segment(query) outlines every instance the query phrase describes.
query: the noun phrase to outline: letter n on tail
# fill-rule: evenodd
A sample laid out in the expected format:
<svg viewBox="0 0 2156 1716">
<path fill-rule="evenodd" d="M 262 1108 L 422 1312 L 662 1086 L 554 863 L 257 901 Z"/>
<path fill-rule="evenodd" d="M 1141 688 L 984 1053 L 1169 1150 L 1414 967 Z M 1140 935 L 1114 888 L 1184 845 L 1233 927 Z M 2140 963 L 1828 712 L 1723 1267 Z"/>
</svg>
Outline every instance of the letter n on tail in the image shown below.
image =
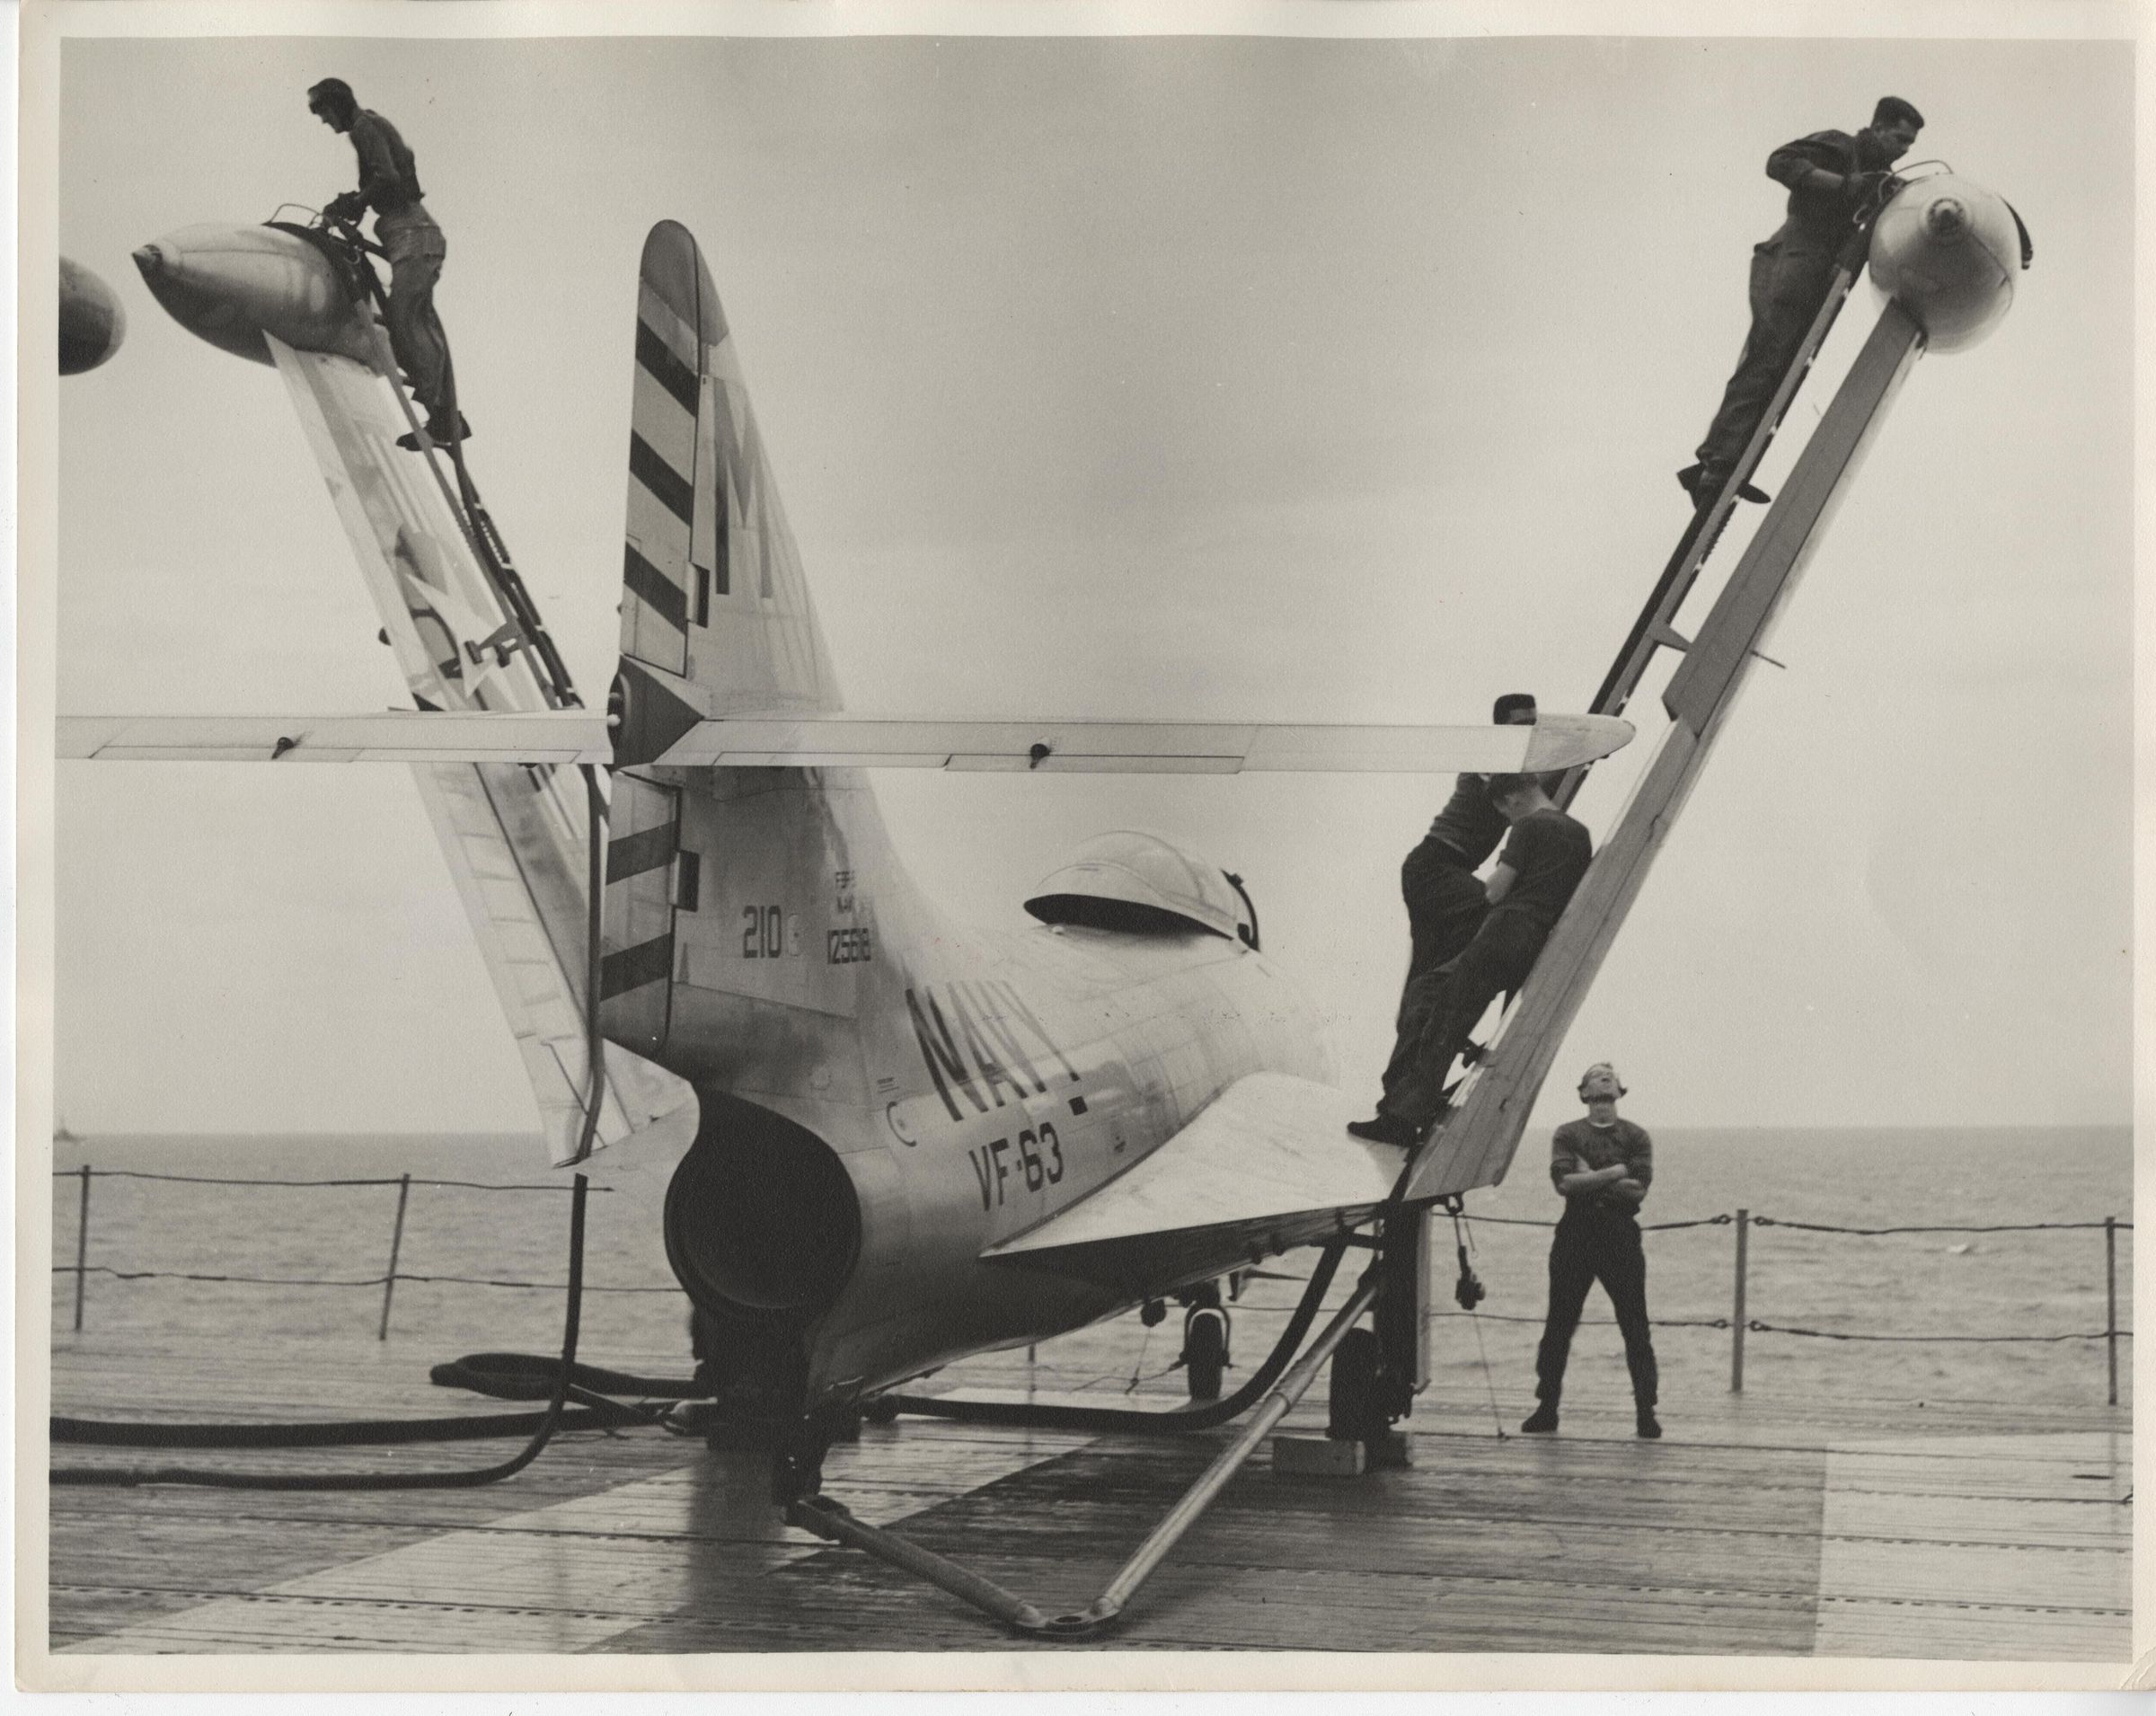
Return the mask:
<svg viewBox="0 0 2156 1716">
<path fill-rule="evenodd" d="M 921 998 L 910 987 L 906 992 L 907 1004 L 923 1058 L 938 1093 L 953 1121 L 964 1118 L 950 1087 L 955 1082 L 976 1111 L 986 1112 L 989 1106 L 976 1088 L 972 1074 L 961 1056 L 932 994 L 927 996 L 925 1014 Z"/>
</svg>

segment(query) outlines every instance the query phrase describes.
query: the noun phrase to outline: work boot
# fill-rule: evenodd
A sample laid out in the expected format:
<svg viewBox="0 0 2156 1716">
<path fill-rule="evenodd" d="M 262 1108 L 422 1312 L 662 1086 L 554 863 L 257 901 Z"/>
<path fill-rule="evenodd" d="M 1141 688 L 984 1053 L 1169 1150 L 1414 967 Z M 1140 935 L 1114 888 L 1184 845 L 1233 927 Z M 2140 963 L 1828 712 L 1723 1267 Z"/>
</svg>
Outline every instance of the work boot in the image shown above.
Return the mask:
<svg viewBox="0 0 2156 1716">
<path fill-rule="evenodd" d="M 1652 1406 L 1640 1405 L 1636 1408 L 1636 1431 L 1638 1437 L 1644 1439 L 1659 1439 L 1663 1433 Z"/>
<path fill-rule="evenodd" d="M 1381 1112 L 1369 1119 L 1349 1123 L 1347 1128 L 1350 1134 L 1367 1140 L 1409 1148 L 1419 1140 L 1423 1128 L 1404 1117 Z"/>
<path fill-rule="evenodd" d="M 1532 1435 L 1553 1434 L 1559 1428 L 1559 1414 L 1556 1405 L 1551 1402 L 1545 1401 L 1539 1404 L 1532 1415 L 1523 1422 L 1520 1428 L 1523 1433 Z"/>
<path fill-rule="evenodd" d="M 432 420 L 427 426 L 428 436 L 437 446 L 446 447 L 455 442 L 469 438 L 473 432 L 467 420 L 459 411 L 454 428 L 444 420 Z M 416 452 L 421 450 L 416 435 L 409 432 L 397 438 L 396 446 L 405 450 Z"/>
<path fill-rule="evenodd" d="M 1729 471 L 1696 463 L 1675 473 L 1680 485 L 1692 494 L 1696 508 L 1708 508 L 1718 499 L 1728 478 Z M 1772 500 L 1769 494 L 1748 482 L 1738 483 L 1736 492 L 1738 499 L 1755 504 L 1765 504 Z"/>
</svg>

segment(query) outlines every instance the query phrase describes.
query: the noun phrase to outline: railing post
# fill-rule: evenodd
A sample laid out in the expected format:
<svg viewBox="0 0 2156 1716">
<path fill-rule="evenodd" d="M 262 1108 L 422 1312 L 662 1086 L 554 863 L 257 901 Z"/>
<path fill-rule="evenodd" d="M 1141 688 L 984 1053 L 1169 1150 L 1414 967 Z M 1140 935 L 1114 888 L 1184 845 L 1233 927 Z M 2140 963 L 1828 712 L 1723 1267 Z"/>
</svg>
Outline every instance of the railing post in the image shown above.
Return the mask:
<svg viewBox="0 0 2156 1716">
<path fill-rule="evenodd" d="M 75 1201 L 75 1334 L 82 1334 L 82 1284 L 92 1278 L 87 1260 L 91 1258 L 91 1164 L 82 1164 L 82 1197 Z M 2113 1388 L 2112 1399 L 2117 1399 L 2117 1392 Z"/>
<path fill-rule="evenodd" d="M 391 1252 L 384 1284 L 384 1294 L 377 1340 L 386 1341 L 409 1195 L 411 1174 L 407 1172 L 401 1176 Z"/>
<path fill-rule="evenodd" d="M 1736 1215 L 1736 1243 L 1732 1320 L 1731 1393 L 1741 1393 L 1743 1386 L 1743 1367 L 1746 1313 L 1748 1210 L 1740 1207 Z"/>
<path fill-rule="evenodd" d="M 2117 1353 L 2117 1310 L 2116 1265 L 2116 1216 L 2107 1215 L 2105 1221 L 2107 1267 L 2107 1354 L 2108 1375 L 2108 1403 L 2115 1406 L 2118 1403 Z"/>
</svg>

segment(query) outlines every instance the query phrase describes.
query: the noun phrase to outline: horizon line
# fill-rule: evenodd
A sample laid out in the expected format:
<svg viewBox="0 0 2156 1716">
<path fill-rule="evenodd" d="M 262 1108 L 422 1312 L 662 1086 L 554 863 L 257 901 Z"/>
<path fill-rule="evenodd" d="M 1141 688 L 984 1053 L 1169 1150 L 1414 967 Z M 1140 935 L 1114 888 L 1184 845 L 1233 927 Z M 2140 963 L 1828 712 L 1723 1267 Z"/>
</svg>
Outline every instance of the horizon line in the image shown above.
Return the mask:
<svg viewBox="0 0 2156 1716">
<path fill-rule="evenodd" d="M 75 1142 L 98 1138 L 216 1138 L 234 1140 L 425 1139 L 433 1140 L 514 1139 L 542 1143 L 544 1136 L 536 1130 L 462 1128 L 440 1131 L 300 1128 L 148 1129 L 110 1128 L 71 1133 Z M 1929 1121 L 1846 1121 L 1828 1122 L 1679 1121 L 1657 1122 L 1658 1129 L 1674 1132 L 1713 1131 L 1952 1131 L 1974 1133 L 2011 1132 L 2033 1129 L 2068 1130 L 2133 1130 L 2134 1121 L 2130 1118 L 2117 1120 Z"/>
</svg>

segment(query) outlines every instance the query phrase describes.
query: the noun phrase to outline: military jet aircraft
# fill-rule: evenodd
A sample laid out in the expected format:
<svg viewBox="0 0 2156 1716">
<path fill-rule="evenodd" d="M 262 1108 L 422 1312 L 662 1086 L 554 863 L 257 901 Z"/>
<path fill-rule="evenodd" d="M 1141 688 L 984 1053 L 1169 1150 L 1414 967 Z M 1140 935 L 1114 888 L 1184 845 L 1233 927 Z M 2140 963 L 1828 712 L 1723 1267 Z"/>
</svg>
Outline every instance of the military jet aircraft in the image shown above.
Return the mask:
<svg viewBox="0 0 2156 1716">
<path fill-rule="evenodd" d="M 608 765 L 597 1022 L 614 1048 L 592 1143 L 624 1137 L 667 1099 L 658 1066 L 693 1087 L 701 1119 L 667 1201 L 667 1254 L 699 1315 L 701 1348 L 728 1404 L 771 1423 L 814 1421 L 960 1354 L 1048 1337 L 1368 1218 L 1400 1177 L 1401 1153 L 1349 1137 L 1316 1018 L 1286 973 L 1260 950 L 1256 909 L 1235 877 L 1158 835 L 1115 831 L 1082 847 L 1026 902 L 1038 929 L 998 935 L 953 924 L 923 896 L 888 841 L 864 766 L 1101 770 L 1376 768 L 1563 771 L 1615 749 L 1632 731 L 1615 718 L 1545 716 L 1536 726 L 1418 729 L 880 720 L 846 715 L 710 272 L 691 234 L 670 222 L 653 229 L 641 257 L 617 675 L 605 716 L 577 711 L 560 665 L 471 497 L 393 443 L 410 429 L 373 327 L 321 232 L 300 227 L 190 228 L 137 252 L 150 289 L 178 319 L 229 351 L 277 363 L 328 482 L 418 711 L 387 717 L 70 722 L 75 749 L 97 756 L 432 757 L 413 766 L 526 1056 L 558 1161 L 574 1156 L 587 1118 L 587 799 L 567 765 Z"/>
<path fill-rule="evenodd" d="M 1964 186 L 1882 227 L 1899 247 L 1872 260 L 1893 298 L 1844 394 L 1864 384 L 1811 474 L 1804 462 L 1698 636 L 1666 701 L 1674 724 L 1451 1120 L 1415 1156 L 1352 1137 L 1312 1009 L 1260 943 L 1256 907 L 1239 878 L 1160 836 L 1119 830 L 1083 845 L 1025 902 L 1037 927 L 999 933 L 955 925 L 919 889 L 887 836 L 867 771 L 884 766 L 1039 770 L 1355 769 L 1574 772 L 1627 741 L 1621 688 L 1600 712 L 1520 727 L 1381 728 L 881 718 L 845 711 L 709 269 L 685 228 L 655 226 L 641 260 L 618 669 L 603 712 L 584 710 L 460 456 L 425 441 L 343 237 L 313 226 L 192 227 L 136 253 L 151 292 L 186 327 L 283 375 L 416 707 L 399 715 L 61 719 L 64 756 L 410 762 L 526 1060 L 554 1159 L 566 1166 L 693 1097 L 698 1123 L 667 1197 L 666 1237 L 721 1422 L 767 1433 L 783 1501 L 814 1497 L 823 1448 L 847 1415 L 956 1356 L 1045 1339 L 1135 1305 L 1187 1294 L 1288 1248 L 1330 1241 L 1502 1177 L 1549 1062 L 1862 440 L 1923 342 L 1926 305 L 1958 344 L 1999 314 L 2012 291 L 1989 194 Z M 1401 1322 L 1421 1328 L 1419 1228 L 1402 1221 Z M 1418 1384 L 1412 1340 L 1390 1354 L 1389 1420 Z M 1709 509 L 1686 538 L 1692 572 L 1719 524 Z"/>
</svg>

